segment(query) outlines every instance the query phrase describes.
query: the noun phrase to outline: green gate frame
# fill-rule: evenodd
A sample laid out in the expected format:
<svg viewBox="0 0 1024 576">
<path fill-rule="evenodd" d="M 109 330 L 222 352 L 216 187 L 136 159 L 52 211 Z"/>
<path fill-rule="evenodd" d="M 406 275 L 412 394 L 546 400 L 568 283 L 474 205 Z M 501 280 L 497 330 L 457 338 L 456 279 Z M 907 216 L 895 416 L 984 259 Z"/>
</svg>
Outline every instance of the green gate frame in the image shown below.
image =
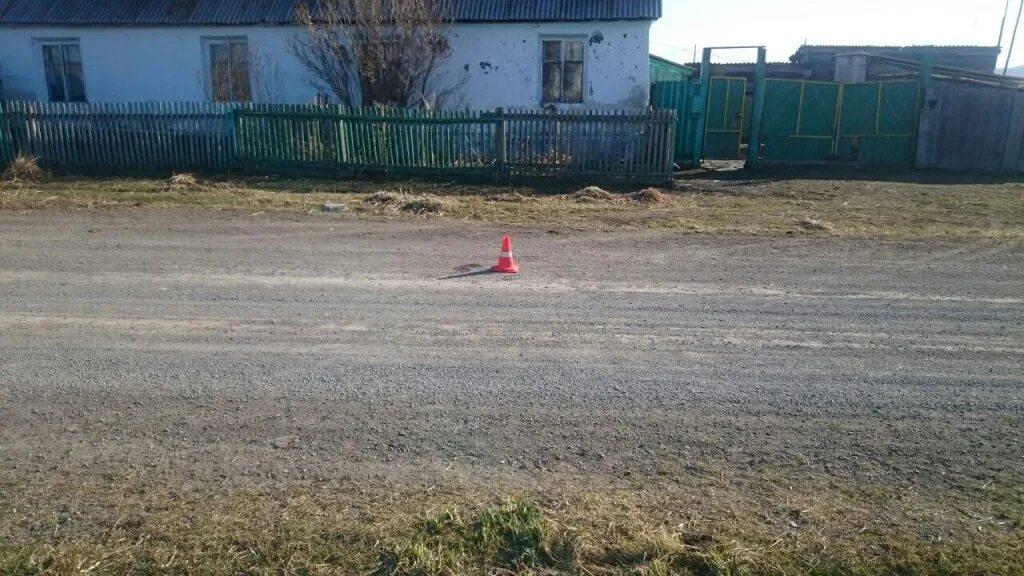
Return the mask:
<svg viewBox="0 0 1024 576">
<path fill-rule="evenodd" d="M 709 97 L 711 90 L 711 58 L 714 50 L 733 49 L 756 49 L 758 54 L 755 72 L 755 85 L 746 163 L 746 167 L 753 167 L 760 163 L 761 133 L 761 122 L 764 110 L 767 62 L 767 54 L 765 46 L 724 46 L 704 48 L 698 90 L 694 97 L 694 107 L 702 111 L 697 118 L 693 147 L 695 161 L 698 163 L 705 158 L 705 146 Z"/>
</svg>

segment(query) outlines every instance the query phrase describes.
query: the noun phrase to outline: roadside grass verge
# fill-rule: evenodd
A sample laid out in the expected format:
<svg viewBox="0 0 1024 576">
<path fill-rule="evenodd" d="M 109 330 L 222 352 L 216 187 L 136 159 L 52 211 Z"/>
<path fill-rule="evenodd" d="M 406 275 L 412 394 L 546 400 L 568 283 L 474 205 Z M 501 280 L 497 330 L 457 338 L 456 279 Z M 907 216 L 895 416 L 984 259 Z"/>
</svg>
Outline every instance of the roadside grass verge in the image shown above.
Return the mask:
<svg viewBox="0 0 1024 576">
<path fill-rule="evenodd" d="M 73 209 L 190 209 L 265 212 L 319 213 L 326 203 L 344 205 L 346 216 L 384 219 L 429 217 L 570 230 L 597 230 L 631 228 L 663 228 L 698 233 L 722 233 L 891 238 L 895 239 L 960 238 L 1024 239 L 1024 183 L 936 184 L 842 180 L 680 180 L 670 189 L 625 189 L 614 192 L 593 188 L 473 186 L 418 182 L 384 184 L 367 181 L 344 181 L 268 178 L 198 178 L 191 175 L 176 175 L 170 178 L 93 178 L 45 177 L 37 181 L 16 179 L 0 182 L 0 210 Z"/>
<path fill-rule="evenodd" d="M 370 574 L 381 576 L 524 574 L 735 576 L 786 575 L 1014 575 L 1024 566 L 1024 525 L 975 513 L 982 502 L 939 501 L 911 491 L 850 487 L 828 491 L 801 491 L 781 481 L 730 493 L 707 489 L 669 490 L 607 489 L 569 492 L 523 492 L 503 498 L 465 486 L 385 489 L 372 487 L 242 491 L 203 490 L 119 478 L 95 485 L 69 478 L 40 487 L 37 483 L 0 483 L 0 575 L 141 574 Z M 1011 515 L 1021 515 L 1021 487 L 1003 484 L 993 491 L 962 495 L 969 501 L 987 497 L 986 505 L 1012 507 Z"/>
</svg>

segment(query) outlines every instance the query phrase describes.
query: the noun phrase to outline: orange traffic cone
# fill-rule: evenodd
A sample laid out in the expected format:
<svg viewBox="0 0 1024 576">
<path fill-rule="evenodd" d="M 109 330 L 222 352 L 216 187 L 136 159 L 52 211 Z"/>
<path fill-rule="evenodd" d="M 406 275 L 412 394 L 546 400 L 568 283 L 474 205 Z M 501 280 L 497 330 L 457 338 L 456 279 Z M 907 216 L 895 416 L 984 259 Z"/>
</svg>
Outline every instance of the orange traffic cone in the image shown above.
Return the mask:
<svg viewBox="0 0 1024 576">
<path fill-rule="evenodd" d="M 504 273 L 515 274 L 519 272 L 519 268 L 515 263 L 512 253 L 510 236 L 505 234 L 502 241 L 501 251 L 497 265 L 492 268 L 492 272 L 499 273 Z"/>
</svg>

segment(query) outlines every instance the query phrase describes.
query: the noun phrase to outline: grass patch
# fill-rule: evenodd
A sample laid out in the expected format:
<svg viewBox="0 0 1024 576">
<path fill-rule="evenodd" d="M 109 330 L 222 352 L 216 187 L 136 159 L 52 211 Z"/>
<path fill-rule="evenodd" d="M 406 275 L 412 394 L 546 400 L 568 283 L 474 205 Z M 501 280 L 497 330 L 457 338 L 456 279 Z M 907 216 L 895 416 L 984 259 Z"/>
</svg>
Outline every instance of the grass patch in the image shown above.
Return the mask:
<svg viewBox="0 0 1024 576">
<path fill-rule="evenodd" d="M 328 203 L 348 205 L 347 217 L 363 216 L 397 218 L 436 214 L 451 219 L 564 229 L 601 230 L 624 228 L 653 228 L 705 233 L 784 235 L 830 227 L 829 237 L 917 239 L 1024 239 L 1024 184 L 897 183 L 861 181 L 734 181 L 680 180 L 672 191 L 649 189 L 622 196 L 594 186 L 571 194 L 562 190 L 454 185 L 418 182 L 403 183 L 401 191 L 381 191 L 374 182 L 260 178 L 219 179 L 207 176 L 175 189 L 169 179 L 49 177 L 40 182 L 0 181 L 0 210 L 69 209 L 191 209 L 266 212 L 300 212 L 322 214 L 321 207 Z"/>
<path fill-rule="evenodd" d="M 1024 564 L 1024 535 L 1021 528 L 949 513 L 951 503 L 976 502 L 981 492 L 942 502 L 906 493 L 891 493 L 884 506 L 874 506 L 860 496 L 849 497 L 841 491 L 822 492 L 823 483 L 805 491 L 761 481 L 727 493 L 714 486 L 645 490 L 636 488 L 535 492 L 495 501 L 493 493 L 463 486 L 386 489 L 298 488 L 286 491 L 222 492 L 120 479 L 94 483 L 71 478 L 44 483 L 0 484 L 0 575 L 170 573 L 229 574 L 367 574 L 398 576 L 501 574 L 705 575 L 710 576 L 925 574 L 1011 576 Z M 1019 490 L 1007 486 L 1012 495 L 985 493 L 1019 511 Z M 796 528 L 789 521 L 792 506 L 806 507 Z"/>
<path fill-rule="evenodd" d="M 438 513 L 427 515 L 411 534 L 392 543 L 381 557 L 378 573 L 399 576 L 423 576 L 440 574 L 483 573 L 495 567 L 516 573 L 541 568 L 570 567 L 573 559 L 571 543 L 552 534 L 552 527 L 536 504 L 519 499 L 508 499 L 499 504 L 479 510 L 471 519 L 467 513 L 456 507 L 447 507 Z"/>
</svg>

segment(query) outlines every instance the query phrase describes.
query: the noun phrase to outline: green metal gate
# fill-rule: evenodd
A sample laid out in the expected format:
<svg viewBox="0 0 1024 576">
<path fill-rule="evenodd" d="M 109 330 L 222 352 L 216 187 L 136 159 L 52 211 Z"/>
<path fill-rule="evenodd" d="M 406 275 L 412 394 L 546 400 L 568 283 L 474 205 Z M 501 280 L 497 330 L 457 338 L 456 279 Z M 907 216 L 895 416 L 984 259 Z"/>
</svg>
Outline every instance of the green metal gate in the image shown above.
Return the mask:
<svg viewBox="0 0 1024 576">
<path fill-rule="evenodd" d="M 847 159 L 869 164 L 909 165 L 913 162 L 919 107 L 919 83 L 915 81 L 896 81 L 855 84 L 843 84 L 839 128 L 836 143 L 836 155 L 841 159 Z"/>
<path fill-rule="evenodd" d="M 847 160 L 879 165 L 912 165 L 917 121 L 919 85 L 917 81 L 839 83 L 770 79 L 766 81 L 765 110 L 762 123 L 763 161 L 770 163 L 791 164 L 824 162 L 831 160 Z"/>
<path fill-rule="evenodd" d="M 711 77 L 708 97 L 704 151 L 704 159 L 740 159 L 744 122 L 746 95 L 746 78 Z"/>
<path fill-rule="evenodd" d="M 674 110 L 676 114 L 675 147 L 675 163 L 682 165 L 688 165 L 694 163 L 694 154 L 693 149 L 696 118 L 700 111 L 694 109 L 694 94 L 697 84 L 689 79 L 680 81 L 657 81 L 652 86 L 651 99 L 653 108 Z"/>
</svg>

